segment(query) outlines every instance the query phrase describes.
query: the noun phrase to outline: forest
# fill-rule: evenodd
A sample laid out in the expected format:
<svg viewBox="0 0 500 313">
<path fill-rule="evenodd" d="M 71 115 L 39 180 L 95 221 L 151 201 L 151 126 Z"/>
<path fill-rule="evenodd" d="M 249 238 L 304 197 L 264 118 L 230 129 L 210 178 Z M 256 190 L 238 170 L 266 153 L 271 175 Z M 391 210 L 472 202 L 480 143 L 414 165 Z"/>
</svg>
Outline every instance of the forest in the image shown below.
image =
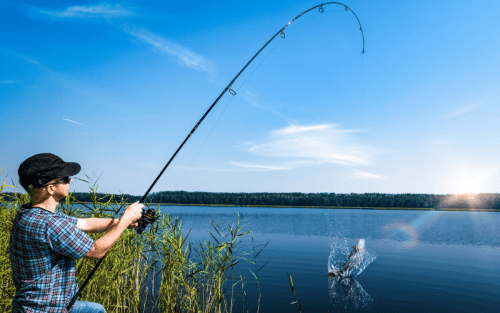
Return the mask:
<svg viewBox="0 0 500 313">
<path fill-rule="evenodd" d="M 482 194 L 446 195 L 424 194 L 397 194 L 365 193 L 361 194 L 353 193 L 349 194 L 327 193 L 228 193 L 173 191 L 163 191 L 150 194 L 146 199 L 146 203 L 196 205 L 273 206 L 314 207 L 358 207 L 381 208 L 457 208 L 491 210 L 500 210 L 500 194 Z M 91 202 L 91 194 L 76 192 L 71 195 L 80 202 Z M 124 197 L 129 202 L 141 200 L 141 196 L 124 194 L 115 196 Z M 99 194 L 99 196 L 105 198 L 111 195 Z"/>
</svg>

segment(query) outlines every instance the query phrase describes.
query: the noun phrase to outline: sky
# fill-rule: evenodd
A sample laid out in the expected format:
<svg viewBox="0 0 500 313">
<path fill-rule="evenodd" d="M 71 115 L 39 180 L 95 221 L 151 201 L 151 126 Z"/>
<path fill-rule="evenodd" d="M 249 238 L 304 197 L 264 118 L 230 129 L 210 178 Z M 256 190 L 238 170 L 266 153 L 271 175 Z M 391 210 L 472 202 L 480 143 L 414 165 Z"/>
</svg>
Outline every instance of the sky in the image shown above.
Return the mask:
<svg viewBox="0 0 500 313">
<path fill-rule="evenodd" d="M 352 12 L 337 4 L 323 5 L 324 12 L 315 9 L 300 17 L 285 30 L 285 38 L 276 37 L 249 66 L 232 85 L 236 95 L 225 93 L 178 154 L 152 191 L 176 190 L 222 192 L 434 193 L 500 193 L 500 147 L 498 135 L 500 116 L 500 38 L 500 1 L 390 1 L 344 0 L 361 22 L 365 43 L 364 55 L 362 33 Z M 100 192 L 143 195 L 200 118 L 240 70 L 265 43 L 294 17 L 321 2 L 307 0 L 245 1 L 0 1 L 0 178 L 18 184 L 18 165 L 33 154 L 50 152 L 69 162 L 79 162 L 83 170 L 75 177 L 96 182 Z M 89 184 L 74 179 L 70 191 L 88 191 Z"/>
</svg>

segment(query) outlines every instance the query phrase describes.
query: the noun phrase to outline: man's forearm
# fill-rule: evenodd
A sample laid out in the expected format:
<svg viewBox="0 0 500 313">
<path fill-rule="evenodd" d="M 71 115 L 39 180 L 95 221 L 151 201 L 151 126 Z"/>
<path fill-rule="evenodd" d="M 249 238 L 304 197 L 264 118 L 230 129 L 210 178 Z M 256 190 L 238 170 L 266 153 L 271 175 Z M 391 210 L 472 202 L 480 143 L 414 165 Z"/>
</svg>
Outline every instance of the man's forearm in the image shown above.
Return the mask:
<svg viewBox="0 0 500 313">
<path fill-rule="evenodd" d="M 78 219 L 77 228 L 87 233 L 94 233 L 108 231 L 119 222 L 119 218 L 88 218 L 84 219 Z"/>
<path fill-rule="evenodd" d="M 123 221 L 118 220 L 110 229 L 107 233 L 97 240 L 95 241 L 93 246 L 91 249 L 85 256 L 92 259 L 98 259 L 102 258 L 119 238 L 123 231 L 127 228 L 128 224 Z"/>
</svg>

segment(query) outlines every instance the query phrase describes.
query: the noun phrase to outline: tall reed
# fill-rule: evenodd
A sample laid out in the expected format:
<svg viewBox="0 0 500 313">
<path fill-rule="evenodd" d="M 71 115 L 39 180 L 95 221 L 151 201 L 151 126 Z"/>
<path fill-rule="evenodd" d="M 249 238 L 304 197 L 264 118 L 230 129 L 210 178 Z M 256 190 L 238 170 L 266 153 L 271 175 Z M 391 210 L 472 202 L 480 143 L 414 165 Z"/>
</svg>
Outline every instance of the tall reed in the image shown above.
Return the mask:
<svg viewBox="0 0 500 313">
<path fill-rule="evenodd" d="M 15 188 L 15 186 L 6 184 L 6 177 L 0 187 L 0 203 L 1 207 L 0 214 L 0 312 L 11 312 L 12 310 L 11 304 L 13 296 L 15 295 L 15 289 L 12 277 L 9 255 L 9 247 L 8 245 L 13 221 L 17 212 L 18 203 L 26 203 L 28 199 L 21 194 L 7 195 L 2 193 L 5 188 Z M 1 167 L 0 169 L 0 175 L 1 173 Z"/>
<path fill-rule="evenodd" d="M 292 292 L 294 296 L 295 301 L 290 304 L 296 304 L 298 309 L 299 313 L 301 313 L 301 309 L 300 300 L 297 299 L 295 291 L 295 287 L 293 283 L 292 275 L 288 273 L 287 274 L 287 275 L 291 289 Z"/>
<path fill-rule="evenodd" d="M 213 240 L 193 243 L 188 240 L 189 235 L 182 232 L 182 224 L 178 217 L 174 217 L 167 214 L 151 226 L 140 236 L 132 230 L 126 230 L 117 243 L 113 246 L 82 294 L 81 300 L 91 301 L 101 303 L 108 313 L 133 312 L 233 312 L 234 284 L 229 285 L 228 281 L 235 275 L 232 270 L 243 258 L 240 250 L 241 238 L 250 232 L 243 232 L 239 217 L 235 224 L 223 225 L 212 222 L 213 231 L 209 232 Z M 0 194 L 1 209 L 0 226 L 0 312 L 11 312 L 11 302 L 15 292 L 11 276 L 8 245 L 12 223 L 19 206 L 29 200 L 25 194 L 18 194 L 7 199 Z M 126 198 L 119 196 L 107 195 L 103 197 L 98 194 L 97 181 L 86 175 L 92 203 L 81 203 L 70 195 L 57 207 L 61 212 L 78 218 L 101 217 L 119 218 L 126 207 Z M 76 261 L 77 280 L 80 286 L 97 262 L 83 258 Z M 93 233 L 88 235 L 97 241 L 104 233 Z M 155 209 L 159 214 L 159 206 Z M 2 189 L 7 186 L 3 184 Z"/>
</svg>

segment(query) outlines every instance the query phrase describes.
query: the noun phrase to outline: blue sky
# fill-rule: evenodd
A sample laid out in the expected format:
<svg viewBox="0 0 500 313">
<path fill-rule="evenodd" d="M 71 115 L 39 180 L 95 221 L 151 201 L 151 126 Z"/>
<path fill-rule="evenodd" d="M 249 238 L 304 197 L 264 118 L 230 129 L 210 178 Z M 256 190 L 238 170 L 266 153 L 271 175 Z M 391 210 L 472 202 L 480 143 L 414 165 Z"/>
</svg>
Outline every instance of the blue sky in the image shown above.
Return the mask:
<svg viewBox="0 0 500 313">
<path fill-rule="evenodd" d="M 225 95 L 187 143 L 152 191 L 174 190 L 227 192 L 452 193 L 499 192 L 500 178 L 498 127 L 500 116 L 500 38 L 499 1 L 349 1 L 345 3 L 355 12 L 362 24 L 366 47 L 363 55 L 361 34 L 355 17 L 338 5 L 326 5 L 324 14 L 315 10 L 303 16 L 286 29 L 284 39 L 277 37 L 233 84 L 237 96 Z M 106 2 L 84 1 L 0 1 L 0 103 L 1 107 L 0 140 L 0 165 L 3 177 L 17 181 L 17 168 L 24 159 L 36 153 L 50 152 L 82 165 L 82 174 L 100 175 L 99 188 L 103 192 L 143 194 L 198 120 L 241 68 L 280 28 L 297 15 L 322 2 L 310 1 L 142 1 Z M 74 182 L 71 190 L 86 191 L 86 183 Z"/>
</svg>

